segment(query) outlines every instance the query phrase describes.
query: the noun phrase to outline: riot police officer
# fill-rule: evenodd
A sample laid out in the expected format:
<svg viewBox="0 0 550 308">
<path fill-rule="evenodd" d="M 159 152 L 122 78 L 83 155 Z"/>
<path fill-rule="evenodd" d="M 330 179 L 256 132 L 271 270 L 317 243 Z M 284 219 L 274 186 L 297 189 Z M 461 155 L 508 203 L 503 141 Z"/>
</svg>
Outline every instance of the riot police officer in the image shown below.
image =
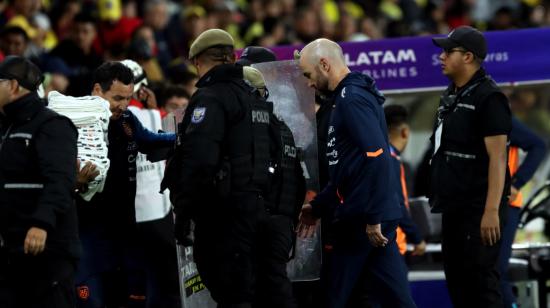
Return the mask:
<svg viewBox="0 0 550 308">
<path fill-rule="evenodd" d="M 73 283 L 77 261 L 81 253 L 73 195 L 75 185 L 77 152 L 77 131 L 70 120 L 45 107 L 44 102 L 38 97 L 37 90 L 42 80 L 42 74 L 38 68 L 25 58 L 13 56 L 5 59 L 0 65 L 0 133 L 2 137 L 0 145 L 0 236 L 7 259 L 0 266 L 0 306 L 9 308 L 14 307 L 73 307 L 75 301 Z"/>
<path fill-rule="evenodd" d="M 257 231 L 260 223 L 267 215 L 264 200 L 269 178 L 269 112 L 267 104 L 260 101 L 251 93 L 252 88 L 244 82 L 242 66 L 235 65 L 234 40 L 227 32 L 217 29 L 211 29 L 202 33 L 191 45 L 189 55 L 197 69 L 200 78 L 196 85 L 198 90 L 192 97 L 180 129 L 180 143 L 165 173 L 164 186 L 169 187 L 176 214 L 176 238 L 181 242 L 185 240 L 185 222 L 191 217 L 195 222 L 194 258 L 203 281 L 220 307 L 251 307 L 254 297 L 256 259 L 254 255 L 258 244 Z"/>
<path fill-rule="evenodd" d="M 444 266 L 447 283 L 452 302 L 457 307 L 502 307 L 502 302 L 499 287 L 499 277 L 497 269 L 501 230 L 506 212 L 510 185 L 510 178 L 507 166 L 507 143 L 511 128 L 511 113 L 507 99 L 481 66 L 487 54 L 487 45 L 483 34 L 474 28 L 465 26 L 455 29 L 446 37 L 433 39 L 434 44 L 443 49 L 439 57 L 443 73 L 452 82 L 442 95 L 432 141 L 434 150 L 431 162 L 431 192 L 430 201 L 434 211 L 442 212 L 442 226 Z"/>
</svg>

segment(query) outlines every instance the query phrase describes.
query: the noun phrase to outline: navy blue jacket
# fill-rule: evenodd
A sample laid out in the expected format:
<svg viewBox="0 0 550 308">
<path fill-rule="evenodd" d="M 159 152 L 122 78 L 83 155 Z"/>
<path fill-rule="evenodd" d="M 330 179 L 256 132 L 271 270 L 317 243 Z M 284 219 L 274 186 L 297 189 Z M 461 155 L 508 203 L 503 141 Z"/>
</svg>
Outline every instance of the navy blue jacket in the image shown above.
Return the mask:
<svg viewBox="0 0 550 308">
<path fill-rule="evenodd" d="M 412 219 L 410 212 L 406 205 L 405 194 L 404 196 L 403 189 L 401 179 L 401 169 L 402 163 L 400 155 L 401 153 L 390 144 L 390 146 L 394 176 L 394 186 L 397 191 L 397 193 L 400 205 L 402 216 L 399 222 L 399 226 L 402 229 L 406 236 L 406 240 L 412 244 L 419 244 L 422 240 L 422 235 L 416 225 Z"/>
<path fill-rule="evenodd" d="M 512 184 L 516 189 L 520 189 L 531 179 L 537 168 L 543 160 L 546 153 L 546 145 L 544 141 L 516 118 L 512 116 L 512 128 L 510 136 L 510 145 L 519 148 L 527 153 L 525 158 L 512 178 Z"/>
<path fill-rule="evenodd" d="M 334 220 L 339 221 L 357 220 L 371 225 L 378 224 L 383 221 L 396 220 L 401 217 L 401 211 L 395 191 L 387 130 L 383 108 L 384 98 L 375 86 L 374 80 L 367 76 L 357 72 L 351 72 L 339 84 L 333 93 L 335 106 L 331 116 L 328 134 L 327 153 L 330 181 L 326 188 L 311 202 L 315 216 L 322 212 L 322 208 L 336 204 L 334 212 Z"/>
</svg>

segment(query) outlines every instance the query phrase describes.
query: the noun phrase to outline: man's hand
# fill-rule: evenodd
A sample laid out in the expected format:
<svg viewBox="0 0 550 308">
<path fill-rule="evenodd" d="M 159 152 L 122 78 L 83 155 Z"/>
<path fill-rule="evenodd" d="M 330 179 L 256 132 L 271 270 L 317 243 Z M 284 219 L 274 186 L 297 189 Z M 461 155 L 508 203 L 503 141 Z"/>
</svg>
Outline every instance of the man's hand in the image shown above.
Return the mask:
<svg viewBox="0 0 550 308">
<path fill-rule="evenodd" d="M 381 229 L 381 224 L 376 224 L 378 225 L 367 225 L 366 230 L 369 240 L 374 247 L 382 247 L 386 246 L 388 242 L 387 238 L 383 236 Z"/>
<path fill-rule="evenodd" d="M 77 159 L 77 177 L 76 181 L 77 187 L 79 191 L 84 192 L 87 190 L 88 184 L 90 182 L 96 178 L 99 174 L 99 170 L 96 170 L 96 165 L 89 161 L 86 162 L 84 167 L 81 170 L 80 167 L 81 163 L 79 159 Z"/>
<path fill-rule="evenodd" d="M 298 237 L 304 238 L 308 238 L 313 237 L 319 223 L 319 219 L 313 216 L 313 210 L 310 204 L 303 205 L 299 219 L 299 223 L 297 229 Z"/>
<path fill-rule="evenodd" d="M 35 256 L 44 251 L 47 236 L 47 232 L 45 230 L 35 227 L 31 227 L 28 231 L 26 237 L 24 241 L 24 254 L 30 254 L 35 255 Z"/>
<path fill-rule="evenodd" d="M 156 97 L 153 91 L 148 88 L 144 86 L 142 86 L 138 91 L 137 96 L 138 94 L 138 100 L 144 104 L 146 109 L 156 109 L 158 106 L 157 102 Z"/>
<path fill-rule="evenodd" d="M 419 243 L 420 244 L 414 245 L 414 248 L 411 254 L 414 256 L 421 256 L 425 254 L 426 248 L 426 243 L 424 240 Z"/>
<path fill-rule="evenodd" d="M 500 226 L 499 221 L 498 210 L 489 209 L 485 211 L 482 217 L 480 229 L 481 233 L 481 239 L 483 244 L 486 245 L 491 246 L 497 243 L 500 238 Z"/>
<path fill-rule="evenodd" d="M 511 191 L 509 199 L 510 202 L 516 201 L 514 200 L 518 197 L 519 191 L 519 190 L 513 186 L 511 186 Z"/>
</svg>

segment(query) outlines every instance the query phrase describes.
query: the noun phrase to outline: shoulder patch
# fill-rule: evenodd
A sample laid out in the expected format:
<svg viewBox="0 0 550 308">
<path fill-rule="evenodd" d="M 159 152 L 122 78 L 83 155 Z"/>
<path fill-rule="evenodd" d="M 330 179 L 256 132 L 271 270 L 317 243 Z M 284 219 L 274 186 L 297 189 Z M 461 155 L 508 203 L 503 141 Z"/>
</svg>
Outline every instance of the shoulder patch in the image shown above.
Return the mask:
<svg viewBox="0 0 550 308">
<path fill-rule="evenodd" d="M 206 111 L 206 107 L 197 107 L 193 110 L 191 118 L 191 122 L 197 124 L 203 121 L 205 117 Z"/>
<path fill-rule="evenodd" d="M 346 88 L 344 87 L 341 92 L 341 97 L 344 98 L 345 98 L 345 96 Z"/>
</svg>

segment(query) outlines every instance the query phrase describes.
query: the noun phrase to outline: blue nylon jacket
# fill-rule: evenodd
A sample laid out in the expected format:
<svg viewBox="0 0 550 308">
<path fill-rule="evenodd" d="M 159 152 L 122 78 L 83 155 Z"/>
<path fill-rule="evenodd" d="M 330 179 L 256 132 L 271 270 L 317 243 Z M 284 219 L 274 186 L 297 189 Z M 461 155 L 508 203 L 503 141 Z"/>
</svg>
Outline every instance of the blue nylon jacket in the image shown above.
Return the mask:
<svg viewBox="0 0 550 308">
<path fill-rule="evenodd" d="M 385 99 L 377 89 L 373 79 L 366 75 L 356 72 L 351 72 L 339 84 L 335 90 L 333 98 L 335 106 L 331 116 L 328 133 L 327 152 L 329 167 L 330 183 L 311 203 L 314 215 L 318 215 L 327 207 L 335 205 L 334 216 L 335 221 L 358 221 L 372 225 L 401 218 L 401 211 L 394 185 L 394 174 L 392 165 L 383 106 Z"/>
</svg>

